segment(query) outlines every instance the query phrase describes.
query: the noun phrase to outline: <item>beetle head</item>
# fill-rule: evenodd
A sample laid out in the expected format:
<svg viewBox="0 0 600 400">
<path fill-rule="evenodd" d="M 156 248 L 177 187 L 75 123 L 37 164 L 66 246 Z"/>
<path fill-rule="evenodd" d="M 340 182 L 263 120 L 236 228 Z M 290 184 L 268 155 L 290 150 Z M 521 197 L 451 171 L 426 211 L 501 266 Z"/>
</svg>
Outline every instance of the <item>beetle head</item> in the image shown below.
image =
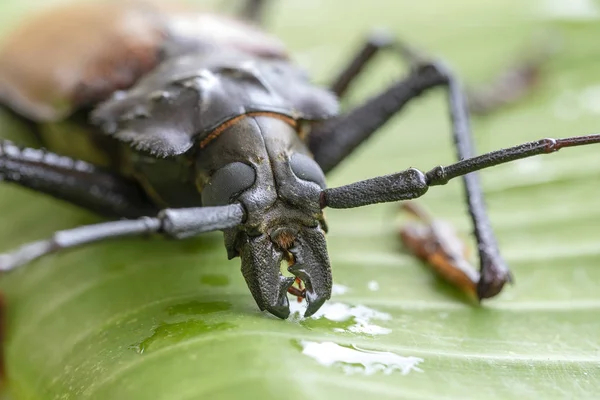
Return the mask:
<svg viewBox="0 0 600 400">
<path fill-rule="evenodd" d="M 326 183 L 320 167 L 306 154 L 279 147 L 280 153 L 268 163 L 248 160 L 229 162 L 213 171 L 202 186 L 202 203 L 208 206 L 229 204 L 235 202 L 241 204 L 246 212 L 246 219 L 242 224 L 224 231 L 226 248 L 230 259 L 239 256 L 242 263 L 242 273 L 253 296 L 261 310 L 266 310 L 281 318 L 286 318 L 290 314 L 287 293 L 297 277 L 302 280 L 306 288 L 305 296 L 308 306 L 305 315 L 312 315 L 331 295 L 332 278 L 325 239 L 326 225 L 318 199 Z M 287 263 L 287 270 L 294 276 L 284 276 L 281 272 L 281 263 Z"/>
<path fill-rule="evenodd" d="M 317 164 L 307 156 L 299 153 L 295 153 L 290 156 L 280 157 L 280 162 L 274 165 L 273 172 L 276 191 L 271 190 L 267 184 L 255 184 L 240 194 L 237 198 L 247 211 L 247 221 L 226 234 L 226 245 L 230 258 L 239 255 L 242 261 L 242 272 L 252 294 L 261 310 L 266 310 L 281 318 L 285 318 L 290 314 L 287 293 L 297 277 L 303 281 L 306 289 L 305 295 L 308 305 L 304 316 L 311 316 L 330 298 L 332 283 L 331 271 L 325 238 L 326 226 L 319 200 L 321 192 L 325 185 L 323 174 Z M 287 262 L 287 269 L 293 276 L 284 276 L 281 272 L 281 262 Z M 257 174 L 256 178 L 257 182 L 264 178 Z"/>
</svg>

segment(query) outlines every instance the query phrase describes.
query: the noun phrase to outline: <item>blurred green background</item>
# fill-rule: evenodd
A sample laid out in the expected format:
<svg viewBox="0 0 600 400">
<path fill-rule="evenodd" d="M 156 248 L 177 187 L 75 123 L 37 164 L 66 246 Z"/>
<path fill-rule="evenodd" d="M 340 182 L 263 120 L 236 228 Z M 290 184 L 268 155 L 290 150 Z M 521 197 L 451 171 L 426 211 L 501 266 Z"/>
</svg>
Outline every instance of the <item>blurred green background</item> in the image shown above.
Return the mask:
<svg viewBox="0 0 600 400">
<path fill-rule="evenodd" d="M 330 256 L 338 291 L 330 302 L 356 315 L 340 322 L 330 318 L 281 321 L 258 312 L 239 271 L 239 260 L 227 261 L 220 234 L 179 242 L 133 239 L 91 246 L 40 260 L 0 281 L 9 301 L 7 356 L 9 387 L 14 399 L 84 399 L 310 398 L 503 399 L 526 398 L 596 398 L 600 384 L 600 208 L 598 202 L 600 175 L 599 146 L 589 146 L 502 166 L 482 173 L 493 225 L 504 255 L 513 268 L 516 284 L 480 308 L 472 305 L 406 253 L 397 242 L 396 204 L 388 204 L 347 211 L 328 210 Z M 274 2 L 267 19 L 268 29 L 281 37 L 318 82 L 325 83 L 343 65 L 372 27 L 386 27 L 403 39 L 449 62 L 471 86 L 488 80 L 541 43 L 555 43 L 557 51 L 544 68 L 541 88 L 517 105 L 473 122 L 479 152 L 483 152 L 547 136 L 559 137 L 597 132 L 600 127 L 600 83 L 596 72 L 599 64 L 600 3 L 591 1 L 378 0 L 360 1 L 283 0 Z M 415 103 L 330 175 L 330 187 L 414 166 L 423 170 L 453 160 L 444 93 L 438 91 Z M 6 250 L 61 229 L 98 221 L 98 217 L 57 201 L 3 184 L 0 188 L 0 250 Z M 352 371 L 340 362 L 326 367 L 302 352 L 307 343 L 329 342 L 421 358 L 420 371 L 367 374 L 358 363 Z M 430 190 L 423 203 L 438 216 L 450 221 L 466 235 L 470 232 L 459 181 Z M 393 56 L 382 56 L 353 90 L 348 107 L 396 80 L 405 71 Z M 0 34 L 6 32 L 28 12 L 50 2 L 38 0 L 3 0 L 0 6 Z M 360 323 L 361 316 L 380 329 L 377 335 L 349 331 Z M 373 311 L 366 318 L 360 306 Z"/>
</svg>

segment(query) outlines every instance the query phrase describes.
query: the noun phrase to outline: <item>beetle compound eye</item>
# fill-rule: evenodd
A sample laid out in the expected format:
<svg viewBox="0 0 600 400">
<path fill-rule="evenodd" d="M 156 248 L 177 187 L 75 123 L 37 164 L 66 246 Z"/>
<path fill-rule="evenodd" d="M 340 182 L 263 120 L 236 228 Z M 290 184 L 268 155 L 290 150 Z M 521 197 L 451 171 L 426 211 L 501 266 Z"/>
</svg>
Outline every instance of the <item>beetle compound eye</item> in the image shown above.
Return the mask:
<svg viewBox="0 0 600 400">
<path fill-rule="evenodd" d="M 202 191 L 202 200 L 203 206 L 217 206 L 230 204 L 233 198 L 254 184 L 256 176 L 254 169 L 246 164 L 239 162 L 234 162 L 219 169 L 211 176 L 208 182 Z"/>
<path fill-rule="evenodd" d="M 305 155 L 298 153 L 294 153 L 290 159 L 290 166 L 294 174 L 300 179 L 316 183 L 323 189 L 326 189 L 325 177 L 323 172 L 317 163 L 311 158 Z"/>
</svg>

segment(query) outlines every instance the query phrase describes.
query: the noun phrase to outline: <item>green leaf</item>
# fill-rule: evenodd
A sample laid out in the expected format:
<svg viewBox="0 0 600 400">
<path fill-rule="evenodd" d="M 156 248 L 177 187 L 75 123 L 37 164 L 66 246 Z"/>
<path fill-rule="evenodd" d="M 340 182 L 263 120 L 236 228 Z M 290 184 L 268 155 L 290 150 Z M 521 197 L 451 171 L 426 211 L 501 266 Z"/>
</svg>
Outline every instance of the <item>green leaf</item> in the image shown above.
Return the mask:
<svg viewBox="0 0 600 400">
<path fill-rule="evenodd" d="M 349 289 L 331 298 L 325 318 L 281 321 L 258 311 L 239 271 L 239 260 L 227 261 L 220 234 L 183 241 L 130 239 L 94 245 L 39 260 L 0 280 L 9 301 L 7 355 L 10 389 L 14 399 L 43 399 L 342 398 L 454 398 L 459 399 L 596 398 L 600 380 L 600 267 L 599 147 L 588 146 L 498 167 L 482 174 L 492 220 L 504 255 L 513 270 L 516 283 L 481 307 L 473 306 L 402 250 L 396 235 L 397 205 L 382 205 L 353 210 L 330 210 L 327 214 L 331 230 L 328 240 L 335 283 Z M 459 0 L 342 2 L 287 1 L 272 6 L 272 27 L 296 52 L 297 58 L 323 83 L 341 66 L 371 26 L 388 26 L 400 37 L 448 60 L 468 82 L 483 82 L 514 61 L 537 35 L 563 45 L 545 68 L 541 89 L 520 104 L 473 123 L 480 152 L 548 136 L 561 137 L 598 131 L 597 40 L 600 27 L 597 22 L 548 20 L 540 9 L 542 2 Z M 444 96 L 440 92 L 420 101 L 384 129 L 329 177 L 331 187 L 413 166 L 424 169 L 453 160 Z M 97 217 L 60 202 L 5 184 L 0 187 L 0 251 L 50 235 L 53 231 L 99 221 Z M 423 201 L 436 216 L 452 221 L 466 235 L 469 231 L 459 181 L 431 189 Z M 350 104 L 379 90 L 402 72 L 394 56 L 381 58 L 355 89 Z M 1 4 L 12 9 L 1 17 L 4 23 L 18 14 L 15 0 Z M 382 359 L 392 367 L 383 372 L 367 362 Z M 359 353 L 354 347 L 393 354 Z M 339 312 L 356 315 L 339 322 Z M 324 358 L 332 353 L 346 364 Z"/>
</svg>

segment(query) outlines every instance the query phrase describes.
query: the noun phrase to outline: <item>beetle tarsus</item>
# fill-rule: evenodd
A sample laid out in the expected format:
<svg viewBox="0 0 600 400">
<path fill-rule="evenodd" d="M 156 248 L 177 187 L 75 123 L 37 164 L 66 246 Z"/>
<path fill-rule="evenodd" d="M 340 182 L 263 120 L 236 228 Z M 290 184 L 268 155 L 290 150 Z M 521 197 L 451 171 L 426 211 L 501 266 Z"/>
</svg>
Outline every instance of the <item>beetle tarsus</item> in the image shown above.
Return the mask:
<svg viewBox="0 0 600 400">
<path fill-rule="evenodd" d="M 424 222 L 421 226 L 420 234 L 416 234 L 415 226 L 408 224 L 401 229 L 401 238 L 405 245 L 420 258 L 428 262 L 441 276 L 469 294 L 475 294 L 479 301 L 494 297 L 500 293 L 506 283 L 512 283 L 513 279 L 509 269 L 500 257 L 491 257 L 486 253 L 479 255 L 482 262 L 480 266 L 481 273 L 477 272 L 466 259 L 467 255 L 466 246 L 457 236 L 451 225 L 441 221 L 434 220 L 430 214 L 422 207 L 418 206 L 415 202 L 405 202 L 402 207 Z M 493 260 L 502 260 L 501 264 L 493 264 Z"/>
<path fill-rule="evenodd" d="M 477 284 L 477 294 L 479 301 L 494 297 L 500 293 L 506 283 L 512 283 L 512 275 L 507 267 L 494 265 L 495 266 L 487 266 L 486 268 L 482 268 L 482 272 L 481 277 Z"/>
</svg>

